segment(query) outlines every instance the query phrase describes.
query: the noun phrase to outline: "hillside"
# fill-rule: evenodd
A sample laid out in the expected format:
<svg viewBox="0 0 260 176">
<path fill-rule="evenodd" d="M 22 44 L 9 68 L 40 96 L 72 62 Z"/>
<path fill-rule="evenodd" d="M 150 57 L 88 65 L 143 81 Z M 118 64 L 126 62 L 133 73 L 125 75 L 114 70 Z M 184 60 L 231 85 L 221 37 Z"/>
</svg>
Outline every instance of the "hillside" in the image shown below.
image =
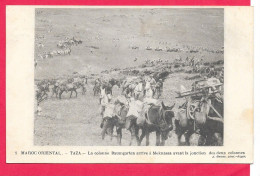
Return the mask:
<svg viewBox="0 0 260 176">
<path fill-rule="evenodd" d="M 173 60 L 179 57 L 195 56 L 200 57 L 203 55 L 206 60 L 224 59 L 211 53 L 205 52 L 194 54 L 183 52 L 178 53 L 165 51 L 166 47 L 173 48 L 171 47 L 185 48 L 186 46 L 193 47 L 200 47 L 218 50 L 224 45 L 223 9 L 140 9 L 121 9 L 37 9 L 36 14 L 35 35 L 40 37 L 44 36 L 44 39 L 39 39 L 35 41 L 36 45 L 39 43 L 45 44 L 43 48 L 36 48 L 35 56 L 38 62 L 38 66 L 35 73 L 35 79 L 53 78 L 65 75 L 70 75 L 74 72 L 79 72 L 83 74 L 99 73 L 103 70 L 114 68 L 122 68 L 140 65 L 147 59 L 151 60 L 159 58 L 163 60 Z M 41 60 L 36 56 L 45 52 L 50 52 L 57 49 L 57 43 L 66 37 L 70 38 L 74 37 L 83 41 L 81 45 L 72 47 L 71 55 L 62 56 L 58 56 Z M 164 51 L 155 51 L 154 48 L 160 48 Z M 132 49 L 133 46 L 140 47 L 137 49 Z M 146 50 L 147 46 L 154 50 Z M 132 61 L 137 58 L 136 62 Z"/>
</svg>

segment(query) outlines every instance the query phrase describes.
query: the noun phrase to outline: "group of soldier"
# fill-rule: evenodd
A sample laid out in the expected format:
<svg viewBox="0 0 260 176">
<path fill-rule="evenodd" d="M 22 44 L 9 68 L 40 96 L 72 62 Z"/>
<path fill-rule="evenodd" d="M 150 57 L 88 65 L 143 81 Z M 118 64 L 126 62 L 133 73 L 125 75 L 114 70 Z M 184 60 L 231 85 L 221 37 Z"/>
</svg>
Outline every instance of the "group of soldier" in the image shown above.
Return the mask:
<svg viewBox="0 0 260 176">
<path fill-rule="evenodd" d="M 110 107 L 114 107 L 114 105 L 119 103 L 125 105 L 127 105 L 131 103 L 131 101 L 133 105 L 133 102 L 137 104 L 142 102 L 156 102 L 158 98 L 162 95 L 163 87 L 163 81 L 160 77 L 157 82 L 153 76 L 147 76 L 143 78 L 138 78 L 134 80 L 130 80 L 124 79 L 126 80 L 121 81 L 120 86 L 122 89 L 122 94 L 116 97 L 113 97 L 112 93 L 112 89 L 113 85 L 111 85 L 111 81 L 104 82 L 99 78 L 95 80 L 95 84 L 94 89 L 99 86 L 100 87 L 100 91 L 99 102 L 101 106 L 101 113 L 102 119 L 106 116 L 108 116 L 106 112 L 111 112 L 112 114 L 112 111 Z"/>
</svg>

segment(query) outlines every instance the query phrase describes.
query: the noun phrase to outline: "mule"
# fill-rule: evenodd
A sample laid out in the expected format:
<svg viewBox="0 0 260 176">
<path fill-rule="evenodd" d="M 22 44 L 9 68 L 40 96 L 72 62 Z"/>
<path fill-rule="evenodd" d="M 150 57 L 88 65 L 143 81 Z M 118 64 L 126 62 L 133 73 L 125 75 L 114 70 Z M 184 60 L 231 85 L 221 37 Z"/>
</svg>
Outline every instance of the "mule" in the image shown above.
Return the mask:
<svg viewBox="0 0 260 176">
<path fill-rule="evenodd" d="M 104 86 L 106 90 L 106 94 L 110 94 L 113 95 L 113 92 L 112 91 L 114 86 L 118 86 L 119 89 L 120 87 L 120 81 L 117 80 L 113 78 L 111 79 L 106 83 L 103 84 L 103 88 Z"/>
<path fill-rule="evenodd" d="M 105 89 L 106 93 L 107 94 L 111 94 L 112 96 L 112 90 L 114 85 L 112 85 L 108 82 L 109 83 L 103 83 L 102 87 Z"/>
<path fill-rule="evenodd" d="M 201 135 L 205 137 L 206 139 L 205 145 L 222 146 L 223 144 L 223 138 L 224 124 L 223 113 L 224 113 L 223 109 L 223 105 L 222 100 L 218 100 L 217 98 L 214 98 L 207 102 L 209 103 L 204 105 L 207 109 L 207 114 L 206 118 L 205 125 L 201 127 L 200 131 Z M 215 110 L 212 109 L 214 108 Z"/>
<path fill-rule="evenodd" d="M 103 140 L 105 137 L 106 132 L 110 137 L 111 141 L 113 136 L 113 131 L 114 127 L 116 127 L 117 137 L 117 141 L 118 145 L 121 145 L 122 135 L 122 130 L 125 129 L 129 130 L 131 134 L 131 137 L 129 145 L 132 145 L 133 141 L 136 140 L 137 144 L 139 140 L 138 135 L 138 129 L 136 123 L 136 118 L 127 117 L 127 115 L 129 108 L 125 105 L 116 104 L 116 105 L 118 109 L 118 113 L 116 114 L 112 117 L 105 117 L 103 118 L 102 130 L 101 135 Z"/>
<path fill-rule="evenodd" d="M 49 87 L 50 83 L 45 81 L 42 82 L 37 85 L 36 97 L 37 101 L 41 101 L 48 98 Z"/>
<path fill-rule="evenodd" d="M 155 131 L 156 133 L 156 144 L 157 146 L 161 145 L 165 145 L 165 142 L 168 138 L 169 133 L 173 128 L 173 124 L 172 120 L 174 116 L 173 108 L 175 105 L 168 107 L 170 106 L 165 106 L 163 102 L 162 101 L 161 106 L 152 105 L 145 114 L 145 118 L 146 118 L 145 122 L 142 124 L 137 124 L 137 125 L 142 131 L 142 133 L 139 140 L 139 144 L 137 145 L 141 145 L 142 140 L 146 135 L 146 146 L 148 146 L 150 142 L 149 141 L 149 137 L 150 133 Z"/>
<path fill-rule="evenodd" d="M 128 94 L 132 97 L 134 95 L 134 91 L 137 85 L 136 83 L 129 83 L 126 81 L 123 82 L 121 88 L 122 86 L 122 90 L 121 94 L 124 94 L 128 95 Z"/>
<path fill-rule="evenodd" d="M 202 137 L 195 139 L 198 140 L 201 138 L 205 138 L 205 142 L 201 144 L 204 145 L 216 145 L 211 141 L 214 140 L 221 141 L 223 137 L 223 119 L 219 117 L 215 117 L 219 115 L 223 117 L 223 104 L 214 99 L 205 99 L 201 101 L 200 102 L 199 107 L 191 108 L 195 110 L 193 110 L 193 115 L 190 114 L 192 113 L 186 110 L 189 108 L 190 108 L 189 103 L 187 106 L 185 111 L 184 109 L 179 111 L 177 114 L 177 118 L 175 120 L 175 132 L 178 138 L 178 141 L 179 145 L 191 145 L 190 141 L 191 141 L 192 136 L 193 138 L 195 133 L 197 137 L 199 135 Z M 212 109 L 213 105 L 217 110 L 218 114 Z M 194 141 L 194 137 L 192 143 L 199 143 L 198 141 Z M 217 145 L 221 145 L 221 142 L 218 142 Z"/>
<path fill-rule="evenodd" d="M 59 92 L 59 84 L 57 82 L 52 85 L 53 86 L 52 89 L 52 95 L 51 95 L 53 98 L 54 94 L 57 99 Z"/>
<path fill-rule="evenodd" d="M 109 80 L 109 82 L 112 86 L 112 87 L 116 85 L 117 85 L 119 89 L 121 85 L 120 81 L 117 80 L 113 78 Z"/>
<path fill-rule="evenodd" d="M 76 82 L 71 82 L 73 83 L 65 84 L 61 84 L 58 89 L 59 99 L 61 99 L 61 97 L 64 92 L 66 93 L 70 92 L 70 99 L 72 96 L 74 91 L 75 95 L 76 98 L 78 94 L 77 89 L 80 88 L 80 84 Z"/>
</svg>

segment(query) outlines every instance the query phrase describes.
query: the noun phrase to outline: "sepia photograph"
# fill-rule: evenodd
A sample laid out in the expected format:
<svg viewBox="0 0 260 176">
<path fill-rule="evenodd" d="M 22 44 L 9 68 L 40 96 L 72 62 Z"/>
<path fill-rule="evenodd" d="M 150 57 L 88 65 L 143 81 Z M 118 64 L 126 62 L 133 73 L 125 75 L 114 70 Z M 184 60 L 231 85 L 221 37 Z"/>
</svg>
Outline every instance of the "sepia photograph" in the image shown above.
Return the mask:
<svg viewBox="0 0 260 176">
<path fill-rule="evenodd" d="M 34 59 L 34 130 L 33 143 L 37 146 L 119 146 L 221 146 L 225 145 L 224 138 L 224 8 L 116 8 L 35 8 Z"/>
<path fill-rule="evenodd" d="M 145 6 L 139 7 L 121 6 L 8 6 L 6 16 L 6 134 L 6 163 L 13 163 L 253 163 L 254 122 L 253 77 L 254 66 L 253 57 L 253 7 L 199 7 Z"/>
</svg>

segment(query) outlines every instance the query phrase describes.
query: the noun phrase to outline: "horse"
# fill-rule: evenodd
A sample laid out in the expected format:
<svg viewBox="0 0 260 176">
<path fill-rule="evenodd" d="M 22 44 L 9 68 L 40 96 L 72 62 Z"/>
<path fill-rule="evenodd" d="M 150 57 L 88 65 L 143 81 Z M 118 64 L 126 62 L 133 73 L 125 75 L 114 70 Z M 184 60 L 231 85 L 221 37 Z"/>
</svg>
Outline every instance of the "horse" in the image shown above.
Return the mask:
<svg viewBox="0 0 260 176">
<path fill-rule="evenodd" d="M 165 106 L 163 102 L 162 101 L 161 106 L 153 105 L 151 106 L 145 114 L 145 118 L 146 118 L 145 122 L 142 124 L 138 124 L 137 122 L 137 126 L 142 130 L 142 133 L 139 139 L 139 144 L 137 145 L 141 145 L 142 140 L 146 135 L 146 146 L 148 146 L 150 142 L 149 141 L 149 137 L 150 133 L 155 131 L 156 133 L 156 145 L 165 145 L 165 140 L 169 139 L 168 138 L 169 133 L 173 128 L 173 124 L 172 120 L 174 116 L 174 112 L 172 110 L 175 105 L 175 104 L 169 107 L 170 106 Z"/>
</svg>

